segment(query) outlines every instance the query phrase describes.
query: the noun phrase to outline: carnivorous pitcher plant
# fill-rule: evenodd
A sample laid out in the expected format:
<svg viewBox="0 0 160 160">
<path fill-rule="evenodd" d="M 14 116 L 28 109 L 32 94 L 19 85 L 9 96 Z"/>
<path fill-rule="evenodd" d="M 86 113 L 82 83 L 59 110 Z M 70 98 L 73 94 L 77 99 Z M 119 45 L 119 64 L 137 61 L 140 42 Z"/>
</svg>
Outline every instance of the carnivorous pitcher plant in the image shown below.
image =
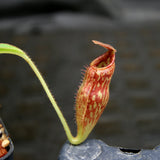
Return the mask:
<svg viewBox="0 0 160 160">
<path fill-rule="evenodd" d="M 103 47 L 107 49 L 107 52 L 106 52 L 91 62 L 89 66 L 86 69 L 83 80 L 81 84 L 77 93 L 76 100 L 76 114 L 77 132 L 77 136 L 73 136 L 65 119 L 52 94 L 51 93 L 44 79 L 39 71 L 33 62 L 27 54 L 22 50 L 12 45 L 4 43 L 0 43 L 0 54 L 9 54 L 16 55 L 24 59 L 30 66 L 36 75 L 44 89 L 57 114 L 63 126 L 68 139 L 69 140 L 71 144 L 77 145 L 83 142 L 88 136 L 96 124 L 98 120 L 105 108 L 108 102 L 109 98 L 109 87 L 112 76 L 114 72 L 115 66 L 115 53 L 116 51 L 111 45 L 105 44 L 101 42 L 93 40 L 93 44 L 94 43 Z"/>
</svg>

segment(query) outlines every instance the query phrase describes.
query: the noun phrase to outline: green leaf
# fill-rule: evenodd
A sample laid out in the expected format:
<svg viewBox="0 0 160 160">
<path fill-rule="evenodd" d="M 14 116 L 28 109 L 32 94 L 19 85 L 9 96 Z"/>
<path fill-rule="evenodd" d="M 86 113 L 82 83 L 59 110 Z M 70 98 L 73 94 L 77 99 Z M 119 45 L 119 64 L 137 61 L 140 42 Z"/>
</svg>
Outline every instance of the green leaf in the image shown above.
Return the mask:
<svg viewBox="0 0 160 160">
<path fill-rule="evenodd" d="M 60 109 L 57 104 L 48 87 L 44 79 L 39 71 L 33 62 L 25 52 L 17 47 L 14 46 L 9 44 L 4 43 L 0 43 L 0 54 L 9 54 L 16 55 L 23 58 L 30 66 L 36 75 L 43 87 L 47 95 L 55 110 L 59 118 L 60 119 L 65 131 L 68 138 L 70 142 L 77 143 L 77 141 L 72 135 L 69 127 Z"/>
<path fill-rule="evenodd" d="M 26 53 L 17 47 L 14 46 L 9 44 L 4 43 L 0 43 L 0 54 L 12 54 L 17 55 L 24 58 L 26 57 Z"/>
</svg>

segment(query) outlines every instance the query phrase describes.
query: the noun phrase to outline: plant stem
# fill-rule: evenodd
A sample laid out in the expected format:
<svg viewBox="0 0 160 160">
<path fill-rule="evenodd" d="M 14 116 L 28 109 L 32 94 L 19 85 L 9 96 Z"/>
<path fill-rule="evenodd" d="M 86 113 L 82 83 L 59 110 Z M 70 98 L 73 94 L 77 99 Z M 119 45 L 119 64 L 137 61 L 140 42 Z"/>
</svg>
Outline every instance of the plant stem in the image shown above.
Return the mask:
<svg viewBox="0 0 160 160">
<path fill-rule="evenodd" d="M 55 100 L 48 87 L 46 83 L 41 74 L 31 59 L 28 57 L 29 58 L 25 59 L 33 70 L 36 75 L 37 76 L 45 91 L 47 95 L 55 110 L 57 114 L 60 119 L 65 131 L 67 136 L 69 140 L 72 139 L 73 136 L 72 135 L 68 125 L 62 113 Z"/>
<path fill-rule="evenodd" d="M 61 122 L 66 133 L 67 137 L 70 142 L 70 143 L 74 144 L 78 144 L 82 142 L 81 141 L 78 137 L 77 135 L 77 137 L 73 137 L 71 133 L 70 129 L 61 111 L 56 102 L 47 85 L 41 74 L 34 63 L 33 62 L 25 52 L 14 46 L 7 44 L 2 44 L 1 42 L 0 47 L 0 54 L 11 54 L 16 55 L 24 59 L 30 66 L 36 75 L 44 89 L 49 99 L 53 106 L 53 107 L 55 110 Z"/>
</svg>

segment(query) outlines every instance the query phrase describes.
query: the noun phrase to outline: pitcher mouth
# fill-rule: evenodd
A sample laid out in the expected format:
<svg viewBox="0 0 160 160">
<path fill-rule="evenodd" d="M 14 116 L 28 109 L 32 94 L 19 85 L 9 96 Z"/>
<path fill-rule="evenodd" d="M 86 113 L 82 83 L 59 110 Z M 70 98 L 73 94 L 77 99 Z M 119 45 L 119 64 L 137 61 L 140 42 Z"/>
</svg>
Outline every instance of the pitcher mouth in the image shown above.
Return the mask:
<svg viewBox="0 0 160 160">
<path fill-rule="evenodd" d="M 111 45 L 105 44 L 101 42 L 97 41 L 93 41 L 93 43 L 97 44 L 109 50 L 102 55 L 91 62 L 90 66 L 97 67 L 95 68 L 101 69 L 105 69 L 111 67 L 109 66 L 113 66 L 113 64 L 115 61 L 115 53 L 116 51 Z"/>
</svg>

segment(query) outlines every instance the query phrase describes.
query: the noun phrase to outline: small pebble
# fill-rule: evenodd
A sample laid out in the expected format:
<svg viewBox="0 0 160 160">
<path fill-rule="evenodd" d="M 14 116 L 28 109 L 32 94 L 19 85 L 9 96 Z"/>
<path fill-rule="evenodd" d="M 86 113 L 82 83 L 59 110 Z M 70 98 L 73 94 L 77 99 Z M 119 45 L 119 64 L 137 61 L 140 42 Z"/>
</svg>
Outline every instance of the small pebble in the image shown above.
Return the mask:
<svg viewBox="0 0 160 160">
<path fill-rule="evenodd" d="M 0 129 L 2 132 L 3 134 L 4 132 L 4 128 L 3 127 L 1 128 Z"/>
<path fill-rule="evenodd" d="M 8 139 L 4 139 L 6 140 L 3 140 L 2 145 L 3 148 L 5 148 L 9 146 L 10 142 Z"/>
</svg>

